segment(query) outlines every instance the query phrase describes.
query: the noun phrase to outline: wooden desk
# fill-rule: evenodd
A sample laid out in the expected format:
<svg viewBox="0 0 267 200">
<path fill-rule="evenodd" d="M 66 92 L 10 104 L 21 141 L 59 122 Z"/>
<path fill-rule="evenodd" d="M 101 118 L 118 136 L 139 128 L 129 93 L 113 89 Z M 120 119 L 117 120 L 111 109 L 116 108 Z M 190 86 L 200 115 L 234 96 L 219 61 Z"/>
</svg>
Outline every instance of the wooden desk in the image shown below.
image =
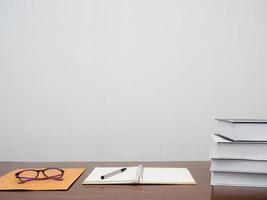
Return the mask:
<svg viewBox="0 0 267 200">
<path fill-rule="evenodd" d="M 46 167 L 50 166 L 61 167 L 84 167 L 88 169 L 85 172 L 74 184 L 68 191 L 0 191 L 0 200 L 8 199 L 9 200 L 31 200 L 36 199 L 41 200 L 56 199 L 65 200 L 63 199 L 72 200 L 72 199 L 79 200 L 83 199 L 92 200 L 140 200 L 157 200 L 161 199 L 168 200 L 243 200 L 250 200 L 267 199 L 267 189 L 263 188 L 218 187 L 211 188 L 210 184 L 210 175 L 209 168 L 210 162 L 206 161 L 193 161 L 191 162 L 85 162 L 33 163 L 0 162 L 0 176 L 16 168 L 33 167 Z M 196 181 L 198 185 L 81 185 L 82 181 L 86 178 L 92 169 L 96 166 L 133 166 L 141 163 L 146 167 L 150 166 L 157 167 L 185 167 L 189 169 Z"/>
</svg>

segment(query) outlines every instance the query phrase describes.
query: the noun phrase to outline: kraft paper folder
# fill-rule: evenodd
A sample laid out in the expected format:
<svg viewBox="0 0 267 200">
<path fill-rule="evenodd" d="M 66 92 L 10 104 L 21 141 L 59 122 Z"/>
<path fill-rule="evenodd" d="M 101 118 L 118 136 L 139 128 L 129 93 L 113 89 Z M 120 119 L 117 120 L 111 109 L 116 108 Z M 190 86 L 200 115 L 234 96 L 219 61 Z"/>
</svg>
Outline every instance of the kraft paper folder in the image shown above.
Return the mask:
<svg viewBox="0 0 267 200">
<path fill-rule="evenodd" d="M 69 188 L 78 178 L 85 170 L 85 168 L 63 168 L 64 172 L 63 180 L 59 181 L 51 180 L 38 180 L 26 182 L 22 184 L 19 184 L 17 179 L 15 177 L 15 173 L 22 170 L 23 169 L 17 169 L 6 174 L 0 177 L 0 190 L 68 190 Z"/>
</svg>

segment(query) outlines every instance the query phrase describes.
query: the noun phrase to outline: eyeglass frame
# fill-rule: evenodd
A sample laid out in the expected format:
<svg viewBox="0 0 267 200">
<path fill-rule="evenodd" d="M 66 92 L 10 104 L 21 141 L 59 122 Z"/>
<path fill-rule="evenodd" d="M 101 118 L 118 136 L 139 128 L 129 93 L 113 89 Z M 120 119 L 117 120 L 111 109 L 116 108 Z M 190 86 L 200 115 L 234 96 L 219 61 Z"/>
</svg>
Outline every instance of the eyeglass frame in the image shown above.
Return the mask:
<svg viewBox="0 0 267 200">
<path fill-rule="evenodd" d="M 48 167 L 50 168 L 40 169 L 25 169 L 20 171 L 16 173 L 15 172 L 15 176 L 20 182 L 18 183 L 23 183 L 36 180 L 46 180 L 50 179 L 59 181 L 63 180 L 63 176 L 65 171 L 63 169 L 54 167 Z M 29 177 L 20 177 L 19 175 L 24 172 L 26 172 L 27 171 L 33 171 L 37 173 L 38 174 L 34 177 L 33 178 Z M 57 170 L 61 172 L 62 173 L 57 175 L 51 176 L 49 176 L 45 174 L 46 169 L 47 170 L 51 170 L 52 169 Z M 38 177 L 40 173 L 40 172 L 45 176 L 41 178 L 38 178 Z"/>
</svg>

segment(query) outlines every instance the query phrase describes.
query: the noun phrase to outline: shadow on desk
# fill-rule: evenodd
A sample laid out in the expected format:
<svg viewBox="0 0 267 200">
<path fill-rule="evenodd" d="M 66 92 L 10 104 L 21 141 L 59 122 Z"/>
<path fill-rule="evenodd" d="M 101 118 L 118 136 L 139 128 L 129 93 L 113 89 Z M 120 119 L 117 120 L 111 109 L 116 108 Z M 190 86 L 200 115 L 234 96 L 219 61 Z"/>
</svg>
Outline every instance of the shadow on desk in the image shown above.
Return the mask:
<svg viewBox="0 0 267 200">
<path fill-rule="evenodd" d="M 263 188 L 243 187 L 233 187 L 213 186 L 211 192 L 211 199 L 209 200 L 266 200 L 267 198 L 267 194 L 266 192 L 267 188 Z"/>
</svg>

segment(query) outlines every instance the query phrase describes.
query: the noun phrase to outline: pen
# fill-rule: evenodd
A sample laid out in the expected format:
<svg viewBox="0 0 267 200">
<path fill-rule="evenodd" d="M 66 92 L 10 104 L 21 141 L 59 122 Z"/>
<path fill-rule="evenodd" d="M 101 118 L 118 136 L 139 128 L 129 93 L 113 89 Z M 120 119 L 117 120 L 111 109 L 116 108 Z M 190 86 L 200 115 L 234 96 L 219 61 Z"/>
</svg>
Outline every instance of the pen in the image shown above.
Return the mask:
<svg viewBox="0 0 267 200">
<path fill-rule="evenodd" d="M 101 179 L 105 179 L 120 173 L 124 172 L 127 168 L 121 168 L 121 169 L 111 172 L 107 174 L 101 176 Z"/>
</svg>

